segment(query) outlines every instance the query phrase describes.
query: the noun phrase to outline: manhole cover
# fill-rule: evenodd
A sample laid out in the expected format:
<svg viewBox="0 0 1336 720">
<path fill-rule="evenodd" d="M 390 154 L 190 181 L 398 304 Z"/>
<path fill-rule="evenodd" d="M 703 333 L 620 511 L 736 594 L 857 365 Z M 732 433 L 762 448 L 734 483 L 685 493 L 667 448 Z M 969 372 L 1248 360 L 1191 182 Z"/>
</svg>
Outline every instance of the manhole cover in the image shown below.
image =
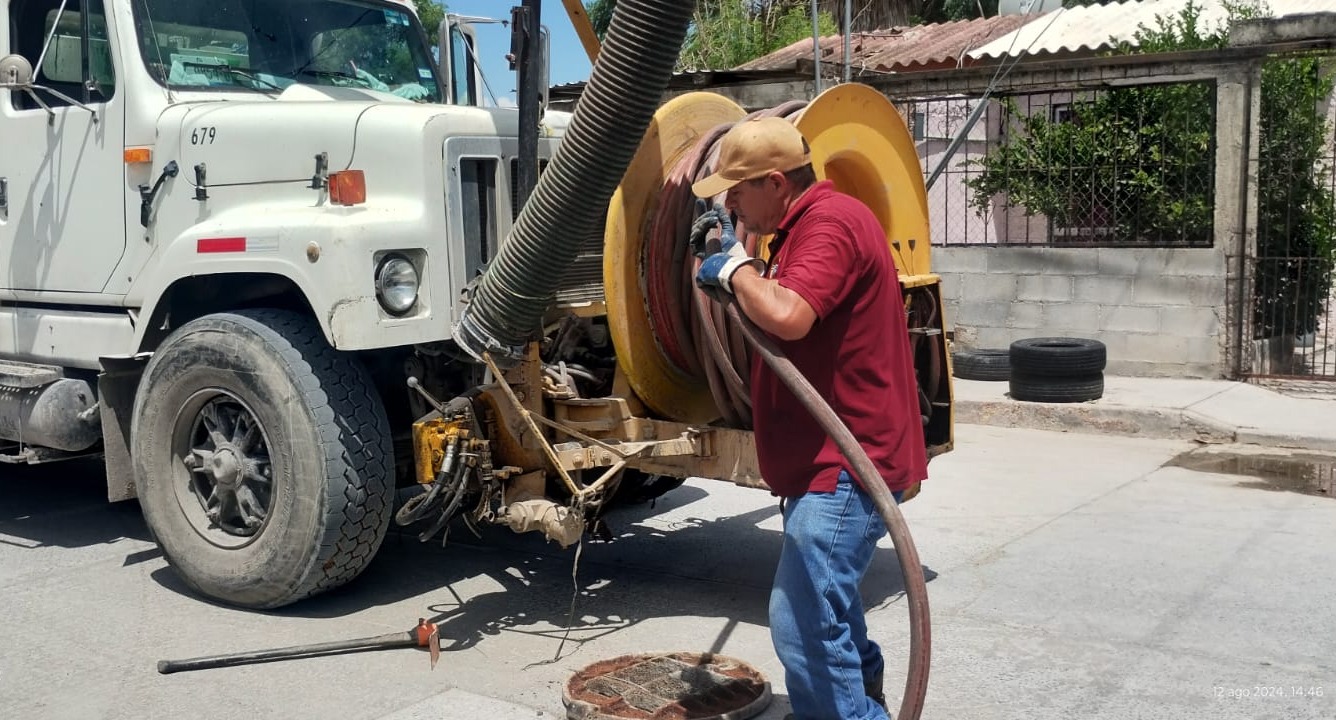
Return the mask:
<svg viewBox="0 0 1336 720">
<path fill-rule="evenodd" d="M 563 696 L 571 720 L 744 720 L 760 713 L 769 705 L 771 698 L 770 686 L 761 673 L 742 661 L 719 655 L 692 653 L 661 653 L 622 656 L 597 662 L 577 672 L 565 685 Z"/>
</svg>

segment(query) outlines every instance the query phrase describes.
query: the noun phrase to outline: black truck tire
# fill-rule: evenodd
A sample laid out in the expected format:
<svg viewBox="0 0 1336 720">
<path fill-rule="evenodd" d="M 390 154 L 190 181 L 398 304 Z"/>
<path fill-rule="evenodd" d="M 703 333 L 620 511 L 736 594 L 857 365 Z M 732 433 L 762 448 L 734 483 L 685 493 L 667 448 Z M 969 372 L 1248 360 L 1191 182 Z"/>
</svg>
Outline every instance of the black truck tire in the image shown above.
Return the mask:
<svg viewBox="0 0 1336 720">
<path fill-rule="evenodd" d="M 222 603 L 252 608 L 277 608 L 347 583 L 363 572 L 383 540 L 391 518 L 394 486 L 393 454 L 386 412 L 365 368 L 351 356 L 332 349 L 312 319 L 288 311 L 247 310 L 205 316 L 184 325 L 166 339 L 147 365 L 137 393 L 132 423 L 132 449 L 138 494 L 147 523 L 172 568 L 192 590 Z"/>
<path fill-rule="evenodd" d="M 985 381 L 1004 381 L 1009 379 L 1011 374 L 1009 349 L 962 349 L 952 352 L 952 371 L 954 376 L 961 379 Z"/>
<path fill-rule="evenodd" d="M 1014 341 L 1010 347 L 1010 363 L 1013 373 L 1033 378 L 1053 377 L 1072 378 L 1088 377 L 1104 371 L 1107 360 L 1106 346 L 1098 340 L 1069 337 L 1040 337 Z"/>
<path fill-rule="evenodd" d="M 1047 403 L 1066 403 L 1083 402 L 1100 398 L 1104 389 L 1103 373 L 1071 378 L 1036 377 L 1013 373 L 1009 383 L 1010 396 L 1016 400 Z"/>
</svg>

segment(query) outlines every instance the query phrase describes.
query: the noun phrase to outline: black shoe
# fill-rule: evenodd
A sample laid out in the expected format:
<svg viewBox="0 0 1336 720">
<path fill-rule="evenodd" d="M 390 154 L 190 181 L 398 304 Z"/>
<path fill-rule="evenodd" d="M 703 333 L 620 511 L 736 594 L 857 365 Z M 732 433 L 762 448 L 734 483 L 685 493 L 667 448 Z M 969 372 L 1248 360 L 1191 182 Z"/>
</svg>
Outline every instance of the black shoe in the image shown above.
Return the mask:
<svg viewBox="0 0 1336 720">
<path fill-rule="evenodd" d="M 883 684 L 883 676 L 879 674 L 871 682 L 865 683 L 864 687 L 865 695 L 887 712 L 890 717 L 890 712 L 886 702 Z"/>
</svg>

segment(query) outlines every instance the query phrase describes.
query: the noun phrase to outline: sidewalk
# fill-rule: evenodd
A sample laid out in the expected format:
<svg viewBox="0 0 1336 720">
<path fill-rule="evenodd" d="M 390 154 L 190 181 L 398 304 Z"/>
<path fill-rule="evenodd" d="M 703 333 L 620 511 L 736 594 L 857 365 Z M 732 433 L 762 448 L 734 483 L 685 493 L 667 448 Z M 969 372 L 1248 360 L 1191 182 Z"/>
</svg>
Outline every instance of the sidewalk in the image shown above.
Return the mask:
<svg viewBox="0 0 1336 720">
<path fill-rule="evenodd" d="M 1336 384 L 1327 398 L 1318 393 L 1290 394 L 1247 383 L 1219 380 L 1197 380 L 1106 376 L 1104 397 L 1087 403 L 1053 404 L 1013 401 L 1008 395 L 1008 383 L 953 379 L 956 404 L 955 422 L 1142 437 L 1187 439 L 1210 443 L 1240 443 L 1336 453 Z"/>
</svg>

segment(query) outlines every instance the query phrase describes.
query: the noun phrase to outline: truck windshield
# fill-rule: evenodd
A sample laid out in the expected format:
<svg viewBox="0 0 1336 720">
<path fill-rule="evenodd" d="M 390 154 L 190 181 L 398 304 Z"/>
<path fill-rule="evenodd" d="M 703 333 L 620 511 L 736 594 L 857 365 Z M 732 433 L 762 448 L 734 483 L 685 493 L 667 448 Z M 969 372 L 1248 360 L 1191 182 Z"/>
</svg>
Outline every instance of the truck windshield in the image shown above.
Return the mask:
<svg viewBox="0 0 1336 720">
<path fill-rule="evenodd" d="M 419 24 L 406 8 L 390 2 L 347 0 L 132 0 L 142 59 L 157 82 L 173 89 L 248 90 L 269 92 L 299 83 L 373 89 L 424 103 L 441 101 L 434 66 Z"/>
</svg>

